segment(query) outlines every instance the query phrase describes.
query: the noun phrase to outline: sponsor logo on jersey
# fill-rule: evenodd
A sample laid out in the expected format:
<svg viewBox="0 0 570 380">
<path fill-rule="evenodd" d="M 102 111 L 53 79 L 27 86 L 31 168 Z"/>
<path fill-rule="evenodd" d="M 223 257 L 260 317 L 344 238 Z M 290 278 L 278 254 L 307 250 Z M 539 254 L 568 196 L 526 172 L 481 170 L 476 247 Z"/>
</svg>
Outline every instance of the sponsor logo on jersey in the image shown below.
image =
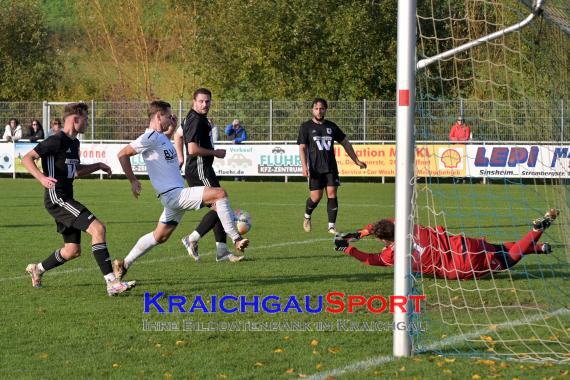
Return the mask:
<svg viewBox="0 0 570 380">
<path fill-rule="evenodd" d="M 332 138 L 329 136 L 314 136 L 313 139 L 315 142 L 319 151 L 323 151 L 324 150 L 328 151 L 331 150 L 332 142 Z"/>
<path fill-rule="evenodd" d="M 171 161 L 175 159 L 176 158 L 176 154 L 175 150 L 171 149 L 164 149 L 163 151 L 165 158 L 167 161 Z"/>
</svg>

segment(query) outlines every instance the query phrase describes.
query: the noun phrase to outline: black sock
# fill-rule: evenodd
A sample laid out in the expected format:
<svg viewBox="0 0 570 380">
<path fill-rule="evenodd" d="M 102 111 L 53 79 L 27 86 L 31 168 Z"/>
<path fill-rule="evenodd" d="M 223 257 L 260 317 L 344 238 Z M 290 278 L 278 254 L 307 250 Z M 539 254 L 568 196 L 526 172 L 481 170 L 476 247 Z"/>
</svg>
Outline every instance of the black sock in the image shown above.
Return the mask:
<svg viewBox="0 0 570 380">
<path fill-rule="evenodd" d="M 211 210 L 206 214 L 205 214 L 200 223 L 195 229 L 200 235 L 202 237 L 206 234 L 211 230 L 213 229 L 217 222 L 219 222 L 219 219 L 216 211 L 212 210 Z"/>
<path fill-rule="evenodd" d="M 218 217 L 218 221 L 215 225 L 213 230 L 214 232 L 215 237 L 215 241 L 218 243 L 226 243 L 227 241 L 227 235 L 220 220 Z"/>
<path fill-rule="evenodd" d="M 309 197 L 306 202 L 306 214 L 311 215 L 314 210 L 318 205 L 320 201 L 320 200 L 316 202 L 313 202 L 311 198 Z"/>
<path fill-rule="evenodd" d="M 328 198 L 327 206 L 328 220 L 329 223 L 336 223 L 336 221 L 338 210 L 338 199 L 336 198 Z"/>
<path fill-rule="evenodd" d="M 113 272 L 109 253 L 108 251 L 106 242 L 102 242 L 104 243 L 100 243 L 92 245 L 92 252 L 98 265 L 99 265 L 101 272 L 105 275 L 109 274 Z"/>
<path fill-rule="evenodd" d="M 60 252 L 61 250 L 59 249 L 55 251 L 49 256 L 41 263 L 45 271 L 47 271 L 59 266 L 63 265 L 67 260 L 62 257 Z"/>
</svg>

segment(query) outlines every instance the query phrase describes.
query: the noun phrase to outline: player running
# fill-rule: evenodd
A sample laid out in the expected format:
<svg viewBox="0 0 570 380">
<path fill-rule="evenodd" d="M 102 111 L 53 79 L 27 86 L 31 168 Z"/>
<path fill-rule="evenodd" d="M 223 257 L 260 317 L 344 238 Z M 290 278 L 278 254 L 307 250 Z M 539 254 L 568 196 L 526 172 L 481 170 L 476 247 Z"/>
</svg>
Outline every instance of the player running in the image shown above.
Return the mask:
<svg viewBox="0 0 570 380">
<path fill-rule="evenodd" d="M 114 260 L 113 265 L 116 277 L 122 278 L 135 260 L 142 256 L 158 244 L 166 242 L 176 228 L 186 211 L 199 209 L 205 205 L 211 205 L 216 211 L 227 234 L 231 237 L 238 252 L 243 252 L 249 244 L 249 240 L 240 236 L 235 227 L 234 220 L 234 215 L 224 189 L 220 187 L 212 187 L 200 186 L 185 188 L 184 183 L 179 171 L 177 154 L 169 138 L 165 136 L 163 132 L 176 125 L 176 118 L 171 112 L 171 107 L 169 103 L 162 101 L 153 101 L 149 108 L 149 126 L 143 134 L 120 151 L 118 157 L 123 170 L 130 182 L 133 195 L 137 198 L 141 192 L 141 184 L 134 175 L 130 161 L 130 157 L 140 153 L 145 162 L 150 180 L 164 208 L 155 230 L 141 237 L 124 260 Z"/>
<path fill-rule="evenodd" d="M 73 183 L 74 178 L 92 173 L 98 170 L 104 170 L 110 177 L 111 173 L 110 167 L 101 162 L 89 165 L 80 165 L 79 147 L 80 143 L 76 136 L 86 130 L 88 118 L 88 106 L 84 103 L 70 103 L 64 107 L 64 127 L 62 131 L 49 137 L 41 142 L 22 159 L 22 163 L 31 174 L 40 182 L 45 189 L 44 204 L 47 211 L 55 220 L 58 232 L 63 236 L 64 246 L 56 250 L 42 262 L 29 264 L 25 270 L 32 276 L 32 285 L 37 288 L 41 288 L 42 278 L 44 273 L 80 256 L 81 250 L 81 230 L 89 233 L 92 238 L 92 252 L 106 282 L 108 295 L 112 296 L 123 292 L 133 287 L 135 282 L 122 282 L 114 276 L 107 246 L 105 226 L 82 204 L 74 199 Z M 35 161 L 41 157 L 43 173 L 36 167 Z"/>
<path fill-rule="evenodd" d="M 427 275 L 433 275 L 440 278 L 465 280 L 484 277 L 496 272 L 508 269 L 516 265 L 526 254 L 550 254 L 552 249 L 549 243 L 538 243 L 543 231 L 550 226 L 560 213 L 558 209 L 550 209 L 544 216 L 533 221 L 533 228 L 517 242 L 505 242 L 501 244 L 493 244 L 488 242 L 483 238 L 472 238 L 461 235 L 450 235 L 443 226 L 427 227 L 418 224 L 414 225 L 412 247 L 412 272 Z M 335 250 L 344 252 L 368 265 L 381 266 L 394 266 L 394 237 L 395 227 L 393 219 L 383 219 L 355 233 L 336 234 L 334 242 Z M 365 253 L 349 245 L 349 241 L 357 240 L 368 235 L 374 236 L 378 241 L 382 241 L 387 246 L 379 253 L 375 254 Z"/>
</svg>

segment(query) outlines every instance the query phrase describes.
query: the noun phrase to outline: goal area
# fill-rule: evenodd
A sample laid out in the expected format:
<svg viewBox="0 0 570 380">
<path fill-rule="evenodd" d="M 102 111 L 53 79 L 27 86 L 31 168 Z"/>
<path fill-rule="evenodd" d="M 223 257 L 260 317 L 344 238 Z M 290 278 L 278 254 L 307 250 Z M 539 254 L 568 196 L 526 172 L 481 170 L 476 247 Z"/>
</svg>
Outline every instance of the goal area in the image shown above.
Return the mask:
<svg viewBox="0 0 570 380">
<path fill-rule="evenodd" d="M 568 224 L 570 213 L 568 200 L 570 175 L 570 133 L 564 123 L 568 114 L 570 38 L 569 4 L 563 0 L 547 1 L 434 0 L 419 2 L 413 12 L 400 2 L 398 36 L 398 120 L 396 219 L 406 221 L 396 225 L 395 293 L 426 294 L 426 301 L 421 313 L 409 315 L 410 320 L 427 322 L 428 331 L 407 337 L 395 332 L 394 351 L 395 356 L 426 352 L 517 360 L 563 363 L 570 363 L 570 261 Z M 550 254 L 527 254 L 513 267 L 482 278 L 450 279 L 413 272 L 410 267 L 412 247 L 411 226 L 418 224 L 435 228 L 441 225 L 451 236 L 482 237 L 494 244 L 517 241 L 531 229 L 533 220 L 544 215 L 551 208 L 560 209 L 560 215 L 539 241 L 548 242 L 553 250 Z M 449 130 L 459 118 L 470 127 L 471 137 L 464 141 L 449 141 Z M 414 25 L 408 25 L 408 37 L 400 23 L 404 7 Z M 429 159 L 427 165 L 418 159 L 416 149 L 426 148 Z M 413 73 L 402 68 L 406 55 L 412 55 Z M 407 106 L 407 90 L 412 100 Z M 406 244 L 397 242 L 405 235 Z M 397 261 L 404 254 L 407 260 Z M 407 42 L 414 46 L 401 46 Z"/>
</svg>

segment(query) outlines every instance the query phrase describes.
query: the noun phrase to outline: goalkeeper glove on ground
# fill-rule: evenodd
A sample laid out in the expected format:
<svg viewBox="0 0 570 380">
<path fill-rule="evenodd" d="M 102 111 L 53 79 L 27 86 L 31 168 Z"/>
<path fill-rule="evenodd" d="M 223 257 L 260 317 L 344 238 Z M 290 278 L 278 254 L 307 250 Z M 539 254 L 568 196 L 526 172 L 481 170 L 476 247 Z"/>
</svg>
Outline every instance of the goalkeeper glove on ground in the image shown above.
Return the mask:
<svg viewBox="0 0 570 380">
<path fill-rule="evenodd" d="M 337 233 L 335 236 L 334 240 L 335 248 L 336 251 L 340 251 L 344 252 L 348 249 L 349 245 L 348 241 L 343 238 L 343 234 Z"/>
</svg>

